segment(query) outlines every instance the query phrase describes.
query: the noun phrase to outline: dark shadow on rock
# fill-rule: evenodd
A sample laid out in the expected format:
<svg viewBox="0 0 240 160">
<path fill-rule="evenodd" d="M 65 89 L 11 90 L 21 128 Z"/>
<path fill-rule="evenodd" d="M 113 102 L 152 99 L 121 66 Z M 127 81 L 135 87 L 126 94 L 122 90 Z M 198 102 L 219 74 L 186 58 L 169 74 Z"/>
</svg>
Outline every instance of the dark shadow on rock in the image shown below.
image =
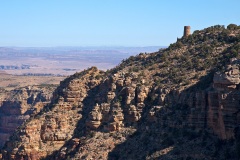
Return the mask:
<svg viewBox="0 0 240 160">
<path fill-rule="evenodd" d="M 87 97 L 84 98 L 83 102 L 83 106 L 82 110 L 79 114 L 83 115 L 82 116 L 82 117 L 77 123 L 76 128 L 72 137 L 70 140 L 66 141 L 62 148 L 67 146 L 71 146 L 73 144 L 72 139 L 77 138 L 79 138 L 83 136 L 88 136 L 86 130 L 86 128 L 85 123 L 87 119 L 89 114 L 92 110 L 92 109 L 95 105 L 97 103 L 93 100 L 95 95 L 99 92 L 99 89 L 100 85 L 98 85 L 88 91 L 87 93 Z M 61 159 L 65 159 L 66 157 L 61 158 L 59 151 L 61 150 L 61 149 L 54 152 L 50 155 L 43 159 L 50 160 Z M 79 144 L 76 148 L 69 153 L 68 154 L 69 158 L 70 157 L 74 156 L 80 146 Z"/>
<path fill-rule="evenodd" d="M 133 134 L 128 136 L 124 142 L 115 146 L 115 147 L 108 155 L 108 160 L 121 160 L 154 159 L 170 160 L 175 159 L 182 159 L 186 160 L 195 159 L 209 159 L 213 160 L 224 159 L 236 159 L 236 154 L 233 149 L 227 149 L 235 145 L 235 141 L 227 141 L 229 142 L 222 141 L 212 134 L 208 133 L 205 129 L 197 129 L 194 127 L 185 126 L 177 128 L 170 127 L 170 122 L 179 123 L 187 123 L 187 119 L 181 120 L 176 115 L 177 112 L 182 119 L 182 115 L 189 114 L 190 107 L 185 104 L 176 104 L 172 106 L 167 106 L 171 112 L 163 117 L 163 114 L 159 112 L 157 121 L 153 122 L 148 122 L 147 115 L 155 102 L 150 102 L 152 98 L 147 98 L 145 102 L 146 105 L 143 110 L 141 119 L 138 122 L 136 126 L 136 132 Z M 83 104 L 82 118 L 78 122 L 72 138 L 64 144 L 64 147 L 72 146 L 72 139 L 75 138 L 87 137 L 89 133 L 86 130 L 85 122 L 89 114 L 96 103 L 93 99 L 99 91 L 100 85 L 95 87 L 88 91 L 88 96 L 84 99 Z M 212 86 L 213 71 L 206 76 L 202 77 L 198 83 L 184 90 L 183 92 L 193 92 L 201 90 L 205 90 Z M 44 159 L 60 159 L 73 158 L 76 153 L 78 152 L 81 145 L 78 145 L 71 151 L 61 158 L 61 154 L 58 150 Z M 169 123 L 162 123 L 165 118 L 170 118 Z M 206 114 L 204 122 L 206 125 Z M 205 107 L 206 111 L 209 108 Z"/>
<path fill-rule="evenodd" d="M 234 140 L 223 141 L 213 134 L 208 132 L 206 126 L 206 121 L 208 104 L 206 99 L 206 105 L 204 109 L 206 112 L 204 116 L 204 128 L 200 129 L 196 129 L 196 126 L 191 126 L 193 127 L 186 126 L 175 128 L 170 127 L 172 123 L 180 123 L 178 118 L 182 116 L 187 113 L 188 115 L 190 112 L 190 107 L 185 104 L 176 104 L 168 108 L 173 113 L 179 112 L 180 116 L 176 116 L 176 114 L 167 114 L 166 118 L 171 120 L 167 124 L 162 121 L 164 121 L 163 114 L 159 114 L 158 121 L 150 123 L 147 119 L 145 115 L 143 115 L 137 126 L 137 131 L 132 135 L 128 137 L 123 143 L 116 145 L 114 149 L 109 153 L 108 158 L 110 160 L 132 160 L 153 159 L 168 160 L 177 159 L 175 160 L 184 159 L 182 160 L 199 159 L 215 160 L 222 159 L 237 159 L 236 153 L 234 148 L 235 144 Z M 191 87 L 186 89 L 181 92 L 191 92 L 202 91 L 210 89 L 213 81 L 213 73 L 215 72 L 210 72 L 207 76 L 201 77 L 199 82 Z M 146 111 L 151 107 L 150 106 L 146 106 L 145 114 L 149 112 Z M 186 118 L 184 123 L 188 123 Z M 207 98 L 205 95 L 205 99 Z"/>
</svg>

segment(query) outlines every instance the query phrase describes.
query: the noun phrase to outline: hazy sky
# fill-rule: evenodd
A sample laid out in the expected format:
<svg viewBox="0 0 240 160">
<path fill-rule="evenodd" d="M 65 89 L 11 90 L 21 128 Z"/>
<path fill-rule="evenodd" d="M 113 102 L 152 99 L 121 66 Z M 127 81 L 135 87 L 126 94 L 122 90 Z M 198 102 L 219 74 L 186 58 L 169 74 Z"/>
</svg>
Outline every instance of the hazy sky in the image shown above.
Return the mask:
<svg viewBox="0 0 240 160">
<path fill-rule="evenodd" d="M 240 0 L 2 0 L 0 3 L 0 46 L 34 46 L 38 47 L 43 46 L 166 46 L 176 41 L 177 37 L 181 37 L 183 32 L 183 25 L 190 25 L 192 30 L 201 29 L 217 24 L 226 25 L 233 23 L 240 25 Z"/>
</svg>

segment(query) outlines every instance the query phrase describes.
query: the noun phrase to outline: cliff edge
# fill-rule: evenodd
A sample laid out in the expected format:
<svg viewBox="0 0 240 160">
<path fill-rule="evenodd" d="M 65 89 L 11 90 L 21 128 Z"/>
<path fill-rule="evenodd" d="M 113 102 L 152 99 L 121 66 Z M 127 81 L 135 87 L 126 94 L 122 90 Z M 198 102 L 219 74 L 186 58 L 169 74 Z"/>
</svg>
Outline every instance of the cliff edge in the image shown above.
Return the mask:
<svg viewBox="0 0 240 160">
<path fill-rule="evenodd" d="M 148 54 L 142 53 L 136 56 L 131 56 L 116 67 L 106 72 L 101 71 L 94 67 L 73 75 L 61 82 L 60 86 L 56 89 L 50 104 L 46 105 L 40 113 L 32 117 L 17 130 L 5 145 L 2 154 L 4 159 L 97 159 L 227 159 L 238 159 L 240 150 L 239 126 L 240 122 L 240 110 L 239 106 L 240 98 L 239 81 L 240 26 L 230 24 L 227 28 L 217 25 L 202 30 L 177 40 L 166 49 L 162 49 L 157 52 Z"/>
</svg>

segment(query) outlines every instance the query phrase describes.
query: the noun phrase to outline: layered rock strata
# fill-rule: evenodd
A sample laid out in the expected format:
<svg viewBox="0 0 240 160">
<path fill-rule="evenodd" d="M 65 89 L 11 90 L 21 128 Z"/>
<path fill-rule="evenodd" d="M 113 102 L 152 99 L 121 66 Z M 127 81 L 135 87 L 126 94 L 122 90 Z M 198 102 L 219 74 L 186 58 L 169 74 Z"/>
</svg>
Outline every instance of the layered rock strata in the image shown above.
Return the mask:
<svg viewBox="0 0 240 160">
<path fill-rule="evenodd" d="M 33 116 L 41 110 L 45 104 L 49 103 L 51 98 L 52 93 L 55 87 L 46 88 L 30 87 L 31 86 L 23 88 L 12 90 L 13 91 L 6 92 L 0 103 L 0 147 L 2 147 L 9 137 L 15 130 L 16 129 L 28 119 L 29 119 L 31 115 Z"/>
<path fill-rule="evenodd" d="M 50 104 L 44 107 L 42 111 L 19 128 L 6 144 L 2 152 L 4 159 L 124 159 L 161 159 L 165 156 L 169 159 L 215 159 L 237 159 L 237 154 L 240 149 L 239 126 L 240 122 L 239 109 L 240 96 L 239 89 L 239 61 L 233 59 L 228 63 L 229 57 L 236 57 L 236 51 L 240 51 L 237 37 L 229 37 L 227 31 L 220 26 L 207 29 L 182 38 L 165 50 L 150 54 L 140 54 L 135 57 L 131 57 L 112 70 L 106 72 L 100 71 L 95 67 L 73 75 L 64 80 L 56 90 Z M 237 34 L 239 30 L 230 32 Z M 228 146 L 234 146 L 229 149 Z"/>
</svg>

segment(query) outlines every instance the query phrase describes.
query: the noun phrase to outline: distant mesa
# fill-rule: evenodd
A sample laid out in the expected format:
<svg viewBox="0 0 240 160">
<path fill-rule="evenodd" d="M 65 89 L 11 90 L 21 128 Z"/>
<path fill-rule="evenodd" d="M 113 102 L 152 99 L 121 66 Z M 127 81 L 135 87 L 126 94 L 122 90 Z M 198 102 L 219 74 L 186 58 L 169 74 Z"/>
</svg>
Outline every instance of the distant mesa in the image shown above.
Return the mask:
<svg viewBox="0 0 240 160">
<path fill-rule="evenodd" d="M 65 68 L 62 69 L 65 71 L 76 71 L 77 69 Z"/>
<path fill-rule="evenodd" d="M 23 69 L 21 70 L 26 69 L 30 69 L 31 66 L 29 65 L 20 65 L 22 66 L 14 65 L 0 65 L 0 70 L 19 70 Z"/>
<path fill-rule="evenodd" d="M 184 32 L 183 37 L 189 37 L 187 36 L 191 35 L 191 30 L 190 32 L 191 28 L 190 26 L 184 26 Z"/>
</svg>

